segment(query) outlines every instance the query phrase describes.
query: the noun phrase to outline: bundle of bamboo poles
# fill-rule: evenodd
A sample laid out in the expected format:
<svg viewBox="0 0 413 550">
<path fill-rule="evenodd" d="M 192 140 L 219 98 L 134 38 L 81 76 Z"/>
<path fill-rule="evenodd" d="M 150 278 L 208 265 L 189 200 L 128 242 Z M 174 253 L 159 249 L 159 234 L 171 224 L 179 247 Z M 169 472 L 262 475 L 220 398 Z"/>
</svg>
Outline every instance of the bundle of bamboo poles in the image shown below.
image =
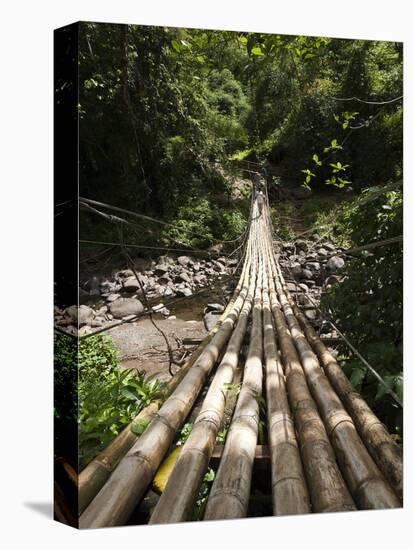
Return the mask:
<svg viewBox="0 0 413 550">
<path fill-rule="evenodd" d="M 359 394 L 355 392 L 334 358 L 328 351 L 289 294 L 273 249 L 271 224 L 267 197 L 262 193 L 255 193 L 252 200 L 242 271 L 232 299 L 219 325 L 199 349 L 169 388 L 170 395 L 163 404 L 155 403 L 143 416 L 151 422 L 139 438 L 129 427 L 80 474 L 81 527 L 100 527 L 125 523 L 143 496 L 191 410 L 203 386 L 208 382 L 209 387 L 189 437 L 183 446 L 166 486 L 150 519 L 150 524 L 191 520 L 193 508 L 210 461 L 228 397 L 227 385 L 231 383 L 240 364 L 240 352 L 243 345 L 248 347 L 240 390 L 217 473 L 208 499 L 204 519 L 245 517 L 248 513 L 254 460 L 260 418 L 259 401 L 266 397 L 268 440 L 271 468 L 272 507 L 274 515 L 399 507 L 402 496 L 402 461 L 400 449 Z"/>
</svg>

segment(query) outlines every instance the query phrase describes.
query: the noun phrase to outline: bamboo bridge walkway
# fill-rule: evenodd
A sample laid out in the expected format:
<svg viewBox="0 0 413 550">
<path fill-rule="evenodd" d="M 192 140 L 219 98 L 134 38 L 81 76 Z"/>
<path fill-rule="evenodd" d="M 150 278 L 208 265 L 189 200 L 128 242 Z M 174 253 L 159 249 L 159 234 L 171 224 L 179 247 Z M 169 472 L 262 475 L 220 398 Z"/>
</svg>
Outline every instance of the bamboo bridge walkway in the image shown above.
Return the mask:
<svg viewBox="0 0 413 550">
<path fill-rule="evenodd" d="M 364 400 L 353 388 L 335 359 L 289 293 L 274 250 L 268 200 L 264 186 L 255 188 L 251 204 L 249 227 L 244 244 L 240 277 L 230 302 L 218 323 L 170 383 L 166 401 L 152 403 L 96 458 L 80 473 L 79 484 L 80 528 L 93 528 L 125 524 L 144 497 L 165 457 L 169 454 L 178 433 L 196 402 L 199 406 L 192 431 L 183 445 L 166 485 L 150 517 L 150 524 L 189 521 L 205 474 L 216 452 L 217 435 L 222 425 L 231 387 L 240 369 L 242 374 L 227 436 L 218 458 L 218 467 L 205 509 L 204 520 L 246 517 L 248 510 L 254 465 L 257 461 L 260 402 L 265 401 L 268 441 L 266 446 L 271 475 L 272 513 L 276 515 L 347 511 L 362 509 L 398 508 L 402 505 L 402 451 Z M 147 426 L 139 436 L 135 426 Z M 206 387 L 206 395 L 199 400 Z"/>
</svg>

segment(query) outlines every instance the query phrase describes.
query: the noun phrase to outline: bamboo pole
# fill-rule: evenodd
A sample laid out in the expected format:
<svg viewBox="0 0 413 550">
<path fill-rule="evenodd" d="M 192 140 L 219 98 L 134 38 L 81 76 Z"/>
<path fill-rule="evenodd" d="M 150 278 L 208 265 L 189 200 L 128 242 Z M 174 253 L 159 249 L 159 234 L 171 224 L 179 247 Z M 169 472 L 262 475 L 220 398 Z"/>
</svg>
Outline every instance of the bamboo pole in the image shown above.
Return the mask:
<svg viewBox="0 0 413 550">
<path fill-rule="evenodd" d="M 150 524 L 186 521 L 191 519 L 193 507 L 214 449 L 217 434 L 223 418 L 226 401 L 225 384 L 231 383 L 238 366 L 241 346 L 246 332 L 255 286 L 255 260 L 253 257 L 248 293 L 235 328 L 230 340 L 226 351 L 213 379 L 190 435 L 183 447 L 163 493 L 150 519 Z"/>
<path fill-rule="evenodd" d="M 269 255 L 271 265 L 270 290 L 270 302 L 281 348 L 290 405 L 294 413 L 295 423 L 298 434 L 301 455 L 305 469 L 311 500 L 312 510 L 316 512 L 331 512 L 353 510 L 357 509 L 343 479 L 323 423 L 319 415 L 317 407 L 308 388 L 305 375 L 292 338 L 275 291 L 273 279 L 275 279 L 274 258 Z"/>
<path fill-rule="evenodd" d="M 157 399 L 144 408 L 118 436 L 87 465 L 82 471 L 79 476 L 79 513 L 82 513 L 99 491 L 107 480 L 122 458 L 139 438 L 139 435 L 135 434 L 132 427 L 138 423 L 142 425 L 148 425 L 152 421 L 162 404 L 163 400 Z M 198 347 L 191 355 L 187 362 L 173 377 L 167 384 L 166 398 L 174 391 L 188 371 L 193 365 L 219 328 L 231 308 L 232 303 L 230 302 L 217 323 Z"/>
<path fill-rule="evenodd" d="M 366 402 L 354 388 L 338 364 L 336 360 L 326 347 L 300 310 L 294 303 L 290 297 L 293 309 L 308 341 L 317 355 L 322 366 L 331 384 L 345 405 L 355 424 L 358 431 L 370 453 L 393 488 L 401 501 L 403 500 L 403 459 L 401 447 L 391 438 L 386 428 L 373 412 Z"/>
<path fill-rule="evenodd" d="M 250 256 L 244 263 L 242 274 L 234 293 L 234 302 L 230 312 L 210 342 L 176 389 L 165 402 L 149 426 L 120 462 L 105 484 L 80 517 L 80 526 L 86 528 L 119 525 L 126 521 L 143 495 L 173 440 L 174 436 L 189 412 L 199 392 L 228 341 L 239 315 L 248 290 L 244 283 L 250 267 Z"/>
<path fill-rule="evenodd" d="M 309 388 L 317 404 L 340 465 L 340 468 L 352 495 L 359 508 L 364 509 L 391 508 L 400 507 L 400 502 L 371 457 L 359 436 L 353 422 L 320 366 L 317 357 L 305 337 L 289 303 L 285 291 L 281 273 L 277 265 L 274 273 L 278 297 L 293 340 L 299 355 Z"/>
<path fill-rule="evenodd" d="M 226 518 L 230 519 L 243 517 L 247 515 L 251 485 L 252 471 L 258 434 L 259 414 L 259 404 L 258 400 L 261 395 L 262 385 L 262 303 L 263 261 L 261 250 L 259 250 L 259 261 L 253 308 L 253 317 L 250 344 L 246 362 L 243 382 L 225 445 L 219 468 L 212 486 L 205 513 L 204 519 L 209 520 Z M 263 236 L 261 230 L 257 232 L 258 242 L 254 242 L 254 246 L 259 247 L 259 241 Z M 255 208 L 255 216 L 258 220 L 260 216 Z"/>
<path fill-rule="evenodd" d="M 277 348 L 268 291 L 268 278 L 266 269 L 263 296 L 264 346 L 266 381 L 267 413 L 269 446 L 271 463 L 273 515 L 285 515 L 309 513 L 311 509 L 307 485 L 297 441 L 294 424 L 289 405 L 285 386 L 284 375 Z"/>
</svg>

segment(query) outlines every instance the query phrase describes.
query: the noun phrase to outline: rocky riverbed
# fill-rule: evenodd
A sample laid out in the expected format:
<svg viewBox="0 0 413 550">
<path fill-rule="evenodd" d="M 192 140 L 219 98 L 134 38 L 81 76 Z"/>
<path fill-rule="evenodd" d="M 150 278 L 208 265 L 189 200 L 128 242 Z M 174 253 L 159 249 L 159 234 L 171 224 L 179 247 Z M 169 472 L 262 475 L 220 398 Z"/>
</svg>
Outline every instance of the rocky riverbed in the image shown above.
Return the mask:
<svg viewBox="0 0 413 550">
<path fill-rule="evenodd" d="M 232 292 L 234 281 L 229 279 L 237 264 L 237 258 L 200 259 L 192 256 L 161 256 L 153 260 L 136 259 L 135 265 L 147 299 L 154 312 L 154 318 L 170 342 L 172 348 L 179 348 L 179 353 L 193 349 L 197 341 L 201 341 L 217 321 Z M 57 327 L 71 334 L 87 335 L 106 328 L 119 350 L 119 360 L 122 367 L 144 370 L 162 380 L 166 380 L 170 377 L 165 343 L 148 318 L 141 315 L 144 311 L 144 300 L 140 286 L 131 270 L 122 265 L 106 276 L 95 275 L 84 281 L 79 290 L 81 304 L 79 308 L 74 305 L 64 308 L 55 307 L 55 323 Z M 345 263 L 342 250 L 329 240 L 314 234 L 310 238 L 281 243 L 279 250 L 279 262 L 287 282 L 288 289 L 294 294 L 305 315 L 326 338 L 336 338 L 337 334 L 328 325 L 324 326 L 313 303 L 318 304 L 322 292 L 342 280 L 341 270 Z"/>
<path fill-rule="evenodd" d="M 132 270 L 125 268 L 114 270 L 109 277 L 92 276 L 79 289 L 80 306 L 72 305 L 63 309 L 55 305 L 55 325 L 70 334 L 83 336 L 119 324 L 119 321 L 130 321 L 144 312 L 144 293 L 153 311 L 165 318 L 173 318 L 169 305 L 179 303 L 179 298 L 188 298 L 209 287 L 215 283 L 217 288 L 215 293 L 227 292 L 223 283 L 233 271 L 237 263 L 237 259 L 222 257 L 206 260 L 188 256 L 181 256 L 174 258 L 167 256 L 161 256 L 155 260 L 138 259 L 135 263 L 141 285 L 137 280 Z M 194 301 L 199 301 L 198 296 L 194 296 Z M 225 297 L 221 296 L 221 303 Z"/>
<path fill-rule="evenodd" d="M 292 242 L 283 242 L 280 248 L 279 262 L 287 282 L 288 290 L 296 295 L 296 301 L 302 308 L 306 317 L 316 325 L 325 338 L 335 339 L 337 335 L 328 324 L 324 326 L 314 303 L 319 306 L 321 294 L 327 290 L 333 285 L 338 284 L 344 279 L 340 272 L 345 264 L 344 251 L 329 240 L 314 233 L 307 239 L 298 239 Z"/>
</svg>

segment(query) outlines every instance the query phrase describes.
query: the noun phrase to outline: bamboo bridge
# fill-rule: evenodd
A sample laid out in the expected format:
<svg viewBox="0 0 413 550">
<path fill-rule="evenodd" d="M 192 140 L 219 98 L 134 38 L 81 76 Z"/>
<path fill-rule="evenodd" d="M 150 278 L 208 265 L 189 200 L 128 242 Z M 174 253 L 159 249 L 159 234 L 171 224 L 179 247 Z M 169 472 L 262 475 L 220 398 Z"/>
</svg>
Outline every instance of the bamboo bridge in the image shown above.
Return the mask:
<svg viewBox="0 0 413 550">
<path fill-rule="evenodd" d="M 167 483 L 150 517 L 150 524 L 189 521 L 206 471 L 216 453 L 216 441 L 228 402 L 229 388 L 240 371 L 239 393 L 235 399 L 228 434 L 217 459 L 218 467 L 208 499 L 204 516 L 205 520 L 246 517 L 248 510 L 254 466 L 258 459 L 257 447 L 261 401 L 265 402 L 268 439 L 266 449 L 271 478 L 272 510 L 274 515 L 394 508 L 402 506 L 402 452 L 363 398 L 355 391 L 334 357 L 326 347 L 289 292 L 275 253 L 265 184 L 255 185 L 251 205 L 249 225 L 244 243 L 240 276 L 232 298 L 217 324 L 168 386 L 169 398 L 151 404 L 101 453 L 79 475 L 80 528 L 93 528 L 125 524 L 141 501 L 151 484 L 161 464 L 172 448 L 177 435 L 195 404 L 199 405 L 192 431 L 182 447 Z M 140 435 L 132 428 L 140 423 L 146 427 Z"/>
</svg>

